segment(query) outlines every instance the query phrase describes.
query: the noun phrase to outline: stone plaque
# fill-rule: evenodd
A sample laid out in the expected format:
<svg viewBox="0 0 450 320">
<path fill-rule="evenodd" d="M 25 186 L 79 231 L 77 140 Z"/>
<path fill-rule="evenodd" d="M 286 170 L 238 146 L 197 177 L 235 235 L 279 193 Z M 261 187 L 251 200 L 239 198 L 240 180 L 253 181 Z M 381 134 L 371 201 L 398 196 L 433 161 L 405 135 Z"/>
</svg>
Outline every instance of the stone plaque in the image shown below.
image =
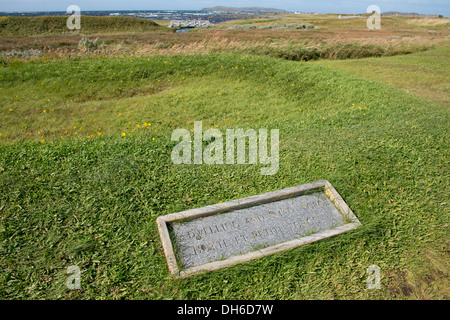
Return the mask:
<svg viewBox="0 0 450 320">
<path fill-rule="evenodd" d="M 174 274 L 182 276 L 205 270 L 213 270 L 295 247 L 331 236 L 357 227 L 361 224 L 336 191 L 327 180 L 228 202 L 168 215 L 157 219 L 159 229 L 170 271 Z"/>
</svg>

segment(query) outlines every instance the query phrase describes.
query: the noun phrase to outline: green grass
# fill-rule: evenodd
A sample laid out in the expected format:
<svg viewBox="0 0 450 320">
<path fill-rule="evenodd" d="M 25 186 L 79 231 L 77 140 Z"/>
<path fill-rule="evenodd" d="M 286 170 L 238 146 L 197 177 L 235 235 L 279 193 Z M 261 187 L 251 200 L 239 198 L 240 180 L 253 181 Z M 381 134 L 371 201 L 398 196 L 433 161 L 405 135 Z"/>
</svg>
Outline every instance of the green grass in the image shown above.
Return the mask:
<svg viewBox="0 0 450 320">
<path fill-rule="evenodd" d="M 448 247 L 448 108 L 374 81 L 365 80 L 328 67 L 264 57 L 236 55 L 208 55 L 138 58 L 103 58 L 11 64 L 0 69 L 0 186 L 0 297 L 4 299 L 121 299 L 359 299 L 448 298 L 446 254 Z M 329 180 L 362 222 L 362 227 L 348 233 L 232 267 L 177 280 L 170 277 L 155 221 L 161 215 L 306 183 L 323 179 Z M 203 127 L 265 129 L 280 129 L 280 170 L 275 176 L 260 176 L 260 165 L 205 165 L 177 166 L 172 164 L 170 154 L 175 143 L 169 140 L 175 128 L 193 129 L 193 121 L 203 121 Z M 66 289 L 67 267 L 73 263 L 82 269 L 81 292 Z M 381 268 L 381 290 L 368 290 L 366 268 L 374 263 Z"/>
<path fill-rule="evenodd" d="M 45 35 L 68 33 L 74 33 L 67 29 L 66 22 L 69 16 L 49 16 L 27 17 L 8 16 L 6 17 L 0 17 L 0 35 L 5 36 L 22 36 Z M 162 26 L 151 20 L 145 19 L 139 19 L 131 17 L 115 17 L 81 16 L 81 32 L 84 34 L 114 33 L 139 32 L 173 32 L 169 28 Z"/>
<path fill-rule="evenodd" d="M 449 103 L 450 87 L 448 79 L 450 74 L 450 48 L 449 46 L 418 53 L 385 58 L 381 59 L 375 58 L 366 58 L 368 59 L 334 61 L 330 60 L 321 60 L 314 63 L 327 67 L 343 71 L 356 76 L 385 83 L 413 94 L 443 105 L 449 107 Z"/>
<path fill-rule="evenodd" d="M 348 19 L 340 19 L 338 14 L 303 15 L 288 15 L 280 15 L 280 22 L 305 22 L 313 24 L 318 27 L 325 30 L 335 29 L 356 30 L 362 30 L 366 28 L 366 22 L 369 15 L 365 15 L 365 17 Z M 381 26 L 383 30 L 406 30 L 410 30 L 409 31 L 425 29 L 436 30 L 444 30 L 450 27 L 450 18 L 421 18 L 402 16 L 388 16 L 382 15 Z"/>
</svg>

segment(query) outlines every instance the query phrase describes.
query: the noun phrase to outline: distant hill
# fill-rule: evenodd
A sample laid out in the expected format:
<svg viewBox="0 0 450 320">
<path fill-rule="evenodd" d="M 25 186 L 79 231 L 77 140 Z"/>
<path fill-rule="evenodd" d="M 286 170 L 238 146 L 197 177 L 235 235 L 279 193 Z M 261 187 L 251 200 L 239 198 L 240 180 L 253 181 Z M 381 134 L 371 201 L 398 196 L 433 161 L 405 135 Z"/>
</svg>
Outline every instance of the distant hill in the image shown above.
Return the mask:
<svg viewBox="0 0 450 320">
<path fill-rule="evenodd" d="M 244 7 L 240 8 L 232 7 L 221 6 L 217 6 L 215 7 L 201 9 L 204 11 L 217 11 L 233 13 L 243 12 L 244 13 L 286 13 L 289 12 L 281 9 L 270 8 L 256 7 Z"/>
</svg>

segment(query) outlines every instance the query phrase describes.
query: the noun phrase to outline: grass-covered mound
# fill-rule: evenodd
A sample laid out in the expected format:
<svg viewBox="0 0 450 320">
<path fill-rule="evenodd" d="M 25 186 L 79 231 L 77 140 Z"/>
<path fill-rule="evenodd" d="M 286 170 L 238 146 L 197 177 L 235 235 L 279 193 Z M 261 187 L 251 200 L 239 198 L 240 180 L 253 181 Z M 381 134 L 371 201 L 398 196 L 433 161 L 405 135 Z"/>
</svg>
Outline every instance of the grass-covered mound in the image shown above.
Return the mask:
<svg viewBox="0 0 450 320">
<path fill-rule="evenodd" d="M 442 288 L 421 285 L 427 281 L 444 278 L 442 260 L 448 223 L 447 199 L 448 189 L 448 109 L 382 84 L 362 79 L 325 67 L 264 57 L 231 55 L 102 59 L 15 64 L 0 69 L 0 186 L 0 298 L 100 298 L 266 299 L 443 297 Z M 180 280 L 173 280 L 169 275 L 155 221 L 161 215 L 314 181 L 326 179 L 333 184 L 363 224 L 360 228 L 338 236 L 250 262 Z M 170 141 L 174 128 L 193 129 L 193 121 L 203 121 L 204 128 L 263 128 L 280 130 L 280 168 L 275 176 L 261 176 L 259 165 L 173 165 L 170 156 L 175 143 Z M 78 265 L 82 271 L 81 291 L 67 291 L 68 265 Z M 368 290 L 366 268 L 374 264 L 381 268 L 381 290 Z"/>
<path fill-rule="evenodd" d="M 5 17 L 0 17 L 0 35 L 5 36 L 23 36 L 44 35 L 74 32 L 68 29 L 66 23 L 69 15 L 65 16 L 48 16 L 26 17 L 9 16 Z M 119 17 L 81 16 L 81 32 L 90 34 L 109 33 L 146 32 L 172 32 L 169 28 L 162 26 L 151 20 L 131 17 Z"/>
</svg>

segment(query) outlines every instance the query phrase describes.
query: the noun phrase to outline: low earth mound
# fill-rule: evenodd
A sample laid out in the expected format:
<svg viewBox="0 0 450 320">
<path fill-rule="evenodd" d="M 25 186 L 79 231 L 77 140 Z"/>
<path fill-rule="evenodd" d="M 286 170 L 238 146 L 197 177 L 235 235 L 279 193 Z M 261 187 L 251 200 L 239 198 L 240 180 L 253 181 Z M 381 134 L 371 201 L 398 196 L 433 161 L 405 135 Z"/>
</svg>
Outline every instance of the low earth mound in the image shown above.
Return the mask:
<svg viewBox="0 0 450 320">
<path fill-rule="evenodd" d="M 57 34 L 75 32 L 68 29 L 66 23 L 69 16 L 51 16 L 25 17 L 9 16 L 0 18 L 0 35 L 5 36 L 25 36 Z M 81 16 L 81 33 L 109 33 L 144 32 L 172 32 L 169 28 L 162 26 L 151 20 L 131 17 L 110 17 L 88 16 Z"/>
</svg>

